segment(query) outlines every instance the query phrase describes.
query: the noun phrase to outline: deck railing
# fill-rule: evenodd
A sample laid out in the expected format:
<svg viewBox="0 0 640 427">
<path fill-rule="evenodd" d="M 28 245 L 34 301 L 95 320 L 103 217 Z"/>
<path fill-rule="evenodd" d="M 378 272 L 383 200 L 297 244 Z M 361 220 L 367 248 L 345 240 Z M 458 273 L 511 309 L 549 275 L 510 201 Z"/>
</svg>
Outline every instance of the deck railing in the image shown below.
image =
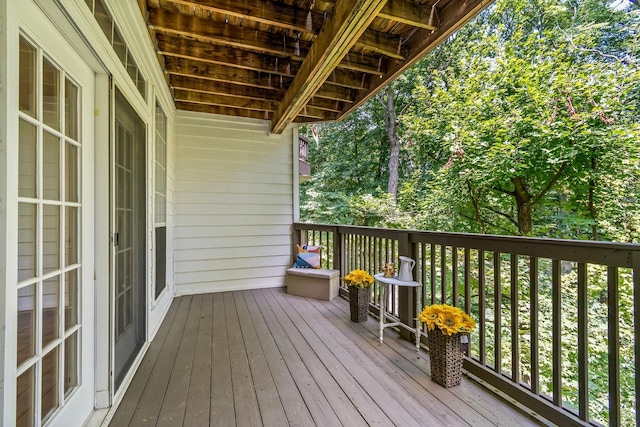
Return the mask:
<svg viewBox="0 0 640 427">
<path fill-rule="evenodd" d="M 476 319 L 478 327 L 470 337 L 469 353 L 464 362 L 467 373 L 496 388 L 532 411 L 559 425 L 640 425 L 638 403 L 640 388 L 637 344 L 640 333 L 637 314 L 640 310 L 640 276 L 640 245 L 599 242 L 430 232 L 296 223 L 294 227 L 295 242 L 322 245 L 322 267 L 340 269 L 342 277 L 354 268 L 361 268 L 373 274 L 381 271 L 383 262 L 396 261 L 401 254 L 416 259 L 415 279 L 423 285 L 421 305 L 446 303 L 462 307 Z M 412 325 L 416 316 L 412 294 L 405 287 L 388 295 L 387 305 L 402 322 Z M 379 306 L 378 289 L 374 288 L 371 310 L 376 313 Z"/>
</svg>

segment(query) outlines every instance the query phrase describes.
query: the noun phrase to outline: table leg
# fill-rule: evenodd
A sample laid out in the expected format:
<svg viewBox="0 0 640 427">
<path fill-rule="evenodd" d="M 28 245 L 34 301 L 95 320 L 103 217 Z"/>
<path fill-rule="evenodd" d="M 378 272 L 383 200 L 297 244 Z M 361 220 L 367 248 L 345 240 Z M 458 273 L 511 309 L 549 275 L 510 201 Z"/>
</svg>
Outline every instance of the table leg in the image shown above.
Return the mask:
<svg viewBox="0 0 640 427">
<path fill-rule="evenodd" d="M 380 287 L 380 300 L 379 323 L 379 339 L 380 343 L 383 343 L 384 321 L 385 321 L 385 303 L 386 299 L 385 296 L 385 292 L 387 285 L 386 283 L 378 282 Z"/>
</svg>

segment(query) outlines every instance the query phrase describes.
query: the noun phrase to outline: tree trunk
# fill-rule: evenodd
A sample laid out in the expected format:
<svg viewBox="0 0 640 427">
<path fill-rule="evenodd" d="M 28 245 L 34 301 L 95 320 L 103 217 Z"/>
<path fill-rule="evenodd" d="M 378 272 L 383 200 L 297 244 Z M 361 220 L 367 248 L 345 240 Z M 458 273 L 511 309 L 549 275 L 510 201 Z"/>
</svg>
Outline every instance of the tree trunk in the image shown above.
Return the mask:
<svg viewBox="0 0 640 427">
<path fill-rule="evenodd" d="M 594 177 L 596 170 L 597 164 L 597 160 L 595 156 L 591 156 L 591 176 L 589 180 L 589 184 L 588 205 L 590 218 L 592 221 L 592 240 L 599 240 L 598 234 L 598 230 L 596 214 L 595 201 L 594 202 L 596 183 Z"/>
<path fill-rule="evenodd" d="M 400 141 L 397 135 L 397 129 L 398 121 L 395 108 L 395 104 L 394 93 L 391 87 L 387 86 L 379 99 L 382 105 L 384 112 L 385 129 L 389 140 L 390 146 L 389 170 L 388 193 L 391 193 L 396 199 L 398 184 L 398 176 Z"/>
<path fill-rule="evenodd" d="M 513 194 L 516 200 L 517 208 L 517 218 L 519 233 L 520 235 L 527 236 L 531 235 L 532 231 L 532 206 L 531 201 L 532 197 L 529 193 L 527 187 L 522 178 L 521 177 L 511 178 L 514 185 L 514 192 Z"/>
</svg>

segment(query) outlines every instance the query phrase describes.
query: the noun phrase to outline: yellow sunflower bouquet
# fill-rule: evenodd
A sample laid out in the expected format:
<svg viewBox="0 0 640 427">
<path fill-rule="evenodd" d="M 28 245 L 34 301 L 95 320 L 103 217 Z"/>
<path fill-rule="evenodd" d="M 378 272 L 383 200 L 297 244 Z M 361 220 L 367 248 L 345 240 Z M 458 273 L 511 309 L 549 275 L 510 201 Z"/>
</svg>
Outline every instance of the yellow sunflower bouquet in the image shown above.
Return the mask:
<svg viewBox="0 0 640 427">
<path fill-rule="evenodd" d="M 436 328 L 440 329 L 444 335 L 450 336 L 459 333 L 471 333 L 475 327 L 475 322 L 471 316 L 459 308 L 444 304 L 433 304 L 435 305 L 426 306 L 418 316 L 419 320 L 427 325 L 428 332 Z"/>
<path fill-rule="evenodd" d="M 357 269 L 352 271 L 343 278 L 344 282 L 349 286 L 353 286 L 361 288 L 366 288 L 371 286 L 374 282 L 374 278 L 370 274 L 363 270 Z"/>
</svg>

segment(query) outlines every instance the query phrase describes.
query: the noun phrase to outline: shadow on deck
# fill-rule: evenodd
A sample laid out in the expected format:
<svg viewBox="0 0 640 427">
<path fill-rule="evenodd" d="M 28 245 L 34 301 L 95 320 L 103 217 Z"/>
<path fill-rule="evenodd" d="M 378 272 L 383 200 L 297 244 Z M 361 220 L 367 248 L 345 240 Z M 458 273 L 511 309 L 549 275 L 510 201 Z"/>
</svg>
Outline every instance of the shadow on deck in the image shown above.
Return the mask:
<svg viewBox="0 0 640 427">
<path fill-rule="evenodd" d="M 339 297 L 330 302 L 288 295 L 282 288 L 177 297 L 111 421 L 111 426 L 285 426 L 364 426 L 368 425 L 391 426 L 532 426 L 540 424 L 465 376 L 461 385 L 450 389 L 443 388 L 430 380 L 428 354 L 424 349 L 417 353 L 410 342 L 402 340 L 395 331 L 387 329 L 382 346 L 377 339 L 377 322 L 371 317 L 367 323 L 350 322 L 348 302 Z"/>
</svg>

